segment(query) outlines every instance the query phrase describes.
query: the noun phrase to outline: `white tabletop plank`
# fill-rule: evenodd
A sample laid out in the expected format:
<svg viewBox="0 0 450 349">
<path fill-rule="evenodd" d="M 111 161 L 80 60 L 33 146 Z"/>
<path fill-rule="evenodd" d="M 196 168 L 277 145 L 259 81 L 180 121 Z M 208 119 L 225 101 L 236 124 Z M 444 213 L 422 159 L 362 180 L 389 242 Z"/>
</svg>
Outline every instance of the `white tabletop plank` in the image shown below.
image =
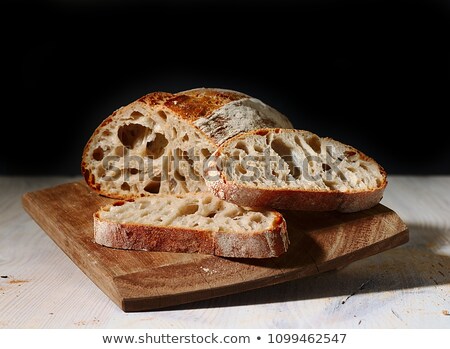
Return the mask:
<svg viewBox="0 0 450 349">
<path fill-rule="evenodd" d="M 396 211 L 410 227 L 410 243 L 354 263 L 341 270 L 266 288 L 162 310 L 138 313 L 124 313 L 86 277 L 23 210 L 20 202 L 22 193 L 74 180 L 68 177 L 0 177 L 0 277 L 0 298 L 0 328 L 450 328 L 450 298 L 450 177 L 418 177 L 390 176 L 388 186 L 382 203 Z"/>
</svg>

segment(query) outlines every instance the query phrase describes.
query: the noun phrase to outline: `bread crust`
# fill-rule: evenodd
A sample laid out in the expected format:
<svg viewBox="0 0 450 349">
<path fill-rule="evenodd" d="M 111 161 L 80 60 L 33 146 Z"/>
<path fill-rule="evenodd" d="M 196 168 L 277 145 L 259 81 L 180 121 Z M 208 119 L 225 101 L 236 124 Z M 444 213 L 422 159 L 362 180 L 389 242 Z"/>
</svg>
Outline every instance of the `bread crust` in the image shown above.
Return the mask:
<svg viewBox="0 0 450 349">
<path fill-rule="evenodd" d="M 149 251 L 210 254 L 223 257 L 246 258 L 264 258 L 277 257 L 287 251 L 289 242 L 286 223 L 282 215 L 278 213 L 273 227 L 269 230 L 252 232 L 220 232 L 198 229 L 167 227 L 133 224 L 124 224 L 102 220 L 97 211 L 94 215 L 94 238 L 96 243 L 112 248 Z"/>
<path fill-rule="evenodd" d="M 227 104 L 231 102 L 248 98 L 250 97 L 240 92 L 218 89 L 195 89 L 174 94 L 164 102 L 164 106 L 171 110 L 181 118 L 187 120 L 192 123 L 201 118 L 207 118 L 215 111 Z"/>
<path fill-rule="evenodd" d="M 237 184 L 233 182 L 228 182 L 221 176 L 220 180 L 210 183 L 210 188 L 215 195 L 224 200 L 240 205 L 245 205 L 256 208 L 261 207 L 289 210 L 318 211 L 331 211 L 336 210 L 342 212 L 356 212 L 373 207 L 381 201 L 387 182 L 381 187 L 373 190 L 358 192 L 321 191 L 274 188 L 270 189 L 247 187 L 241 184 Z"/>
</svg>

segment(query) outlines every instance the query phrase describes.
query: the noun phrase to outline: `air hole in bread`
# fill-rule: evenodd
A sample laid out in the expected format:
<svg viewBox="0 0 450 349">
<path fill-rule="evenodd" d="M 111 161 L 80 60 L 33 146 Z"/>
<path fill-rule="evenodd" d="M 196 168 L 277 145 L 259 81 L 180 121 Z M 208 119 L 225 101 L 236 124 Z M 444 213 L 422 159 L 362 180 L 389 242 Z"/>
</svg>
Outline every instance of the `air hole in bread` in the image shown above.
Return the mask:
<svg viewBox="0 0 450 349">
<path fill-rule="evenodd" d="M 135 175 L 135 174 L 139 173 L 139 170 L 136 168 L 129 168 L 129 170 L 128 170 L 131 175 Z"/>
<path fill-rule="evenodd" d="M 129 191 L 130 190 L 130 186 L 127 182 L 123 182 L 121 186 L 121 189 L 125 191 Z"/>
<path fill-rule="evenodd" d="M 235 220 L 239 219 L 239 217 L 243 215 L 242 211 L 237 210 L 234 208 L 232 208 L 224 212 L 223 215 L 226 217 L 233 218 Z"/>
<path fill-rule="evenodd" d="M 153 141 L 147 142 L 146 149 L 146 155 L 151 158 L 156 159 L 162 156 L 166 147 L 168 143 L 168 141 L 163 134 L 159 133 L 155 133 L 155 137 Z"/>
<path fill-rule="evenodd" d="M 236 149 L 240 149 L 244 151 L 244 152 L 248 154 L 249 153 L 248 148 L 245 142 L 244 141 L 241 141 L 237 142 L 235 147 Z"/>
<path fill-rule="evenodd" d="M 105 137 L 109 137 L 111 134 L 110 130 L 106 129 L 107 130 L 103 131 L 102 136 Z"/>
<path fill-rule="evenodd" d="M 233 151 L 231 155 L 232 159 L 237 160 L 240 158 L 240 151 L 236 149 L 234 150 Z"/>
<path fill-rule="evenodd" d="M 347 182 L 347 177 L 345 175 L 342 171 L 338 170 L 337 173 L 340 179 L 345 182 L 346 180 Z"/>
<path fill-rule="evenodd" d="M 314 135 L 313 136 L 307 137 L 305 137 L 305 140 L 308 145 L 312 148 L 312 150 L 318 154 L 320 153 L 321 149 L 321 142 L 318 136 Z"/>
<path fill-rule="evenodd" d="M 100 146 L 95 149 L 94 150 L 92 154 L 94 160 L 99 161 L 101 161 L 104 157 L 104 151 Z"/>
<path fill-rule="evenodd" d="M 269 134 L 269 131 L 267 130 L 259 130 L 255 133 L 258 135 L 263 136 L 267 136 L 265 135 Z"/>
<path fill-rule="evenodd" d="M 209 158 L 211 156 L 211 152 L 207 149 L 206 148 L 202 148 L 201 150 L 201 154 L 206 158 Z"/>
<path fill-rule="evenodd" d="M 150 129 L 146 127 L 139 124 L 134 124 L 132 123 L 119 127 L 118 132 L 118 137 L 122 144 L 126 147 L 132 149 L 141 144 L 142 144 L 147 135 L 150 131 Z"/>
<path fill-rule="evenodd" d="M 181 149 L 179 148 L 175 148 L 173 151 L 173 158 L 176 159 L 181 159 L 183 157 L 183 153 Z"/>
<path fill-rule="evenodd" d="M 143 117 L 143 114 L 137 111 L 133 111 L 130 115 L 130 118 L 135 120 L 139 118 Z"/>
<path fill-rule="evenodd" d="M 193 166 L 194 165 L 194 161 L 191 159 L 186 151 L 183 151 L 182 154 L 182 158 L 188 162 L 190 166 Z"/>
<path fill-rule="evenodd" d="M 253 215 L 250 217 L 251 221 L 256 222 L 254 223 L 259 223 L 263 220 L 262 219 L 261 215 L 260 215 L 257 214 Z"/>
<path fill-rule="evenodd" d="M 158 111 L 158 115 L 165 121 L 167 118 L 167 116 L 165 112 L 163 111 Z"/>
<path fill-rule="evenodd" d="M 255 143 L 253 147 L 256 152 L 263 153 L 264 151 L 263 147 L 259 146 L 261 145 L 256 144 Z"/>
<path fill-rule="evenodd" d="M 184 182 L 185 180 L 185 176 L 181 175 L 178 169 L 177 168 L 174 172 L 174 177 L 177 181 L 181 181 Z"/>
<path fill-rule="evenodd" d="M 177 138 L 178 134 L 178 133 L 175 127 L 173 127 L 172 130 L 172 136 L 173 138 Z"/>
<path fill-rule="evenodd" d="M 298 178 L 301 174 L 300 170 L 296 165 L 293 160 L 292 153 L 292 149 L 286 144 L 284 142 L 282 138 L 276 138 L 272 141 L 271 145 L 272 149 L 288 164 L 290 173 L 294 178 Z"/>
<path fill-rule="evenodd" d="M 348 160 L 353 162 L 356 161 L 357 157 L 357 153 L 354 151 L 345 151 L 344 154 L 345 156 Z"/>
<path fill-rule="evenodd" d="M 188 205 L 187 205 L 182 208 L 180 213 L 183 215 L 189 215 L 194 214 L 198 211 L 199 207 L 199 205 L 197 204 L 190 204 Z"/>
<path fill-rule="evenodd" d="M 203 205 L 206 205 L 211 203 L 212 201 L 212 197 L 210 196 L 208 196 L 204 198 L 202 202 Z"/>
<path fill-rule="evenodd" d="M 246 174 L 247 172 L 247 171 L 241 164 L 237 164 L 235 167 L 236 171 L 242 174 Z"/>
<path fill-rule="evenodd" d="M 148 182 L 144 188 L 144 192 L 145 191 L 149 193 L 155 194 L 159 193 L 160 187 L 160 180 L 156 179 L 155 180 L 151 180 L 149 183 Z"/>
<path fill-rule="evenodd" d="M 299 179 L 301 176 L 301 171 L 299 167 L 296 167 L 292 162 L 292 170 L 291 168 L 291 164 L 289 163 L 287 164 L 290 166 L 290 170 L 292 175 L 294 179 Z"/>
<path fill-rule="evenodd" d="M 322 170 L 325 171 L 329 171 L 331 168 L 328 164 L 324 163 L 322 163 Z"/>
<path fill-rule="evenodd" d="M 290 159 L 291 155 L 291 148 L 287 145 L 284 142 L 281 138 L 276 138 L 272 141 L 271 145 L 272 149 L 282 158 L 284 159 L 289 157 Z"/>
<path fill-rule="evenodd" d="M 182 138 L 182 141 L 186 141 L 185 142 L 189 141 L 189 137 L 186 133 Z"/>
<path fill-rule="evenodd" d="M 103 166 L 99 166 L 97 169 L 97 176 L 103 178 L 105 175 L 105 170 Z"/>
<path fill-rule="evenodd" d="M 119 146 L 115 148 L 114 153 L 116 155 L 122 157 L 124 156 L 124 152 L 125 148 L 123 146 Z"/>
<path fill-rule="evenodd" d="M 296 144 L 300 147 L 302 147 L 301 141 L 299 137 L 296 135 L 295 134 L 294 140 Z"/>
<path fill-rule="evenodd" d="M 324 178 L 323 182 L 328 188 L 332 189 L 332 190 L 336 188 L 337 182 L 334 180 L 325 180 Z"/>
</svg>

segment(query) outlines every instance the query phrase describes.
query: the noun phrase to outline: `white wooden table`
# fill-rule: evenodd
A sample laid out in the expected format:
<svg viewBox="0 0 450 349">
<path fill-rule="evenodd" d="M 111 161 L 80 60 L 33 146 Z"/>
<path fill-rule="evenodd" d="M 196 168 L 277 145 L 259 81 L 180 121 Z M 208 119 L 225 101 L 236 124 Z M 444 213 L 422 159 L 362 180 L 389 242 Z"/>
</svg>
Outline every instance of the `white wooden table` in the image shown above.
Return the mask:
<svg viewBox="0 0 450 349">
<path fill-rule="evenodd" d="M 22 209 L 20 200 L 23 193 L 78 179 L 74 178 L 24 177 L 0 177 L 0 328 L 241 328 L 450 328 L 450 177 L 416 177 L 390 176 L 388 188 L 382 203 L 396 211 L 410 227 L 410 242 L 400 247 L 354 263 L 341 270 L 325 273 L 318 276 L 239 294 L 190 304 L 174 308 L 140 313 L 124 313 L 87 278 Z"/>
</svg>

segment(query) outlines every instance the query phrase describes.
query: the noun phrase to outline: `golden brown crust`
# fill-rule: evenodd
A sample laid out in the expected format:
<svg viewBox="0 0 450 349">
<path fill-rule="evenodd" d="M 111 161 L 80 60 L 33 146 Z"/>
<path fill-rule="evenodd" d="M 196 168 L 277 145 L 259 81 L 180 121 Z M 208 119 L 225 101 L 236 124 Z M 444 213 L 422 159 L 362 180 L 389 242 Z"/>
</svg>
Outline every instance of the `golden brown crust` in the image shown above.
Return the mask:
<svg viewBox="0 0 450 349">
<path fill-rule="evenodd" d="M 123 224 L 101 220 L 97 211 L 94 215 L 94 237 L 96 243 L 113 248 L 165 252 L 197 253 L 208 254 L 226 257 L 247 258 L 263 258 L 276 257 L 287 251 L 289 242 L 286 223 L 281 214 L 277 213 L 276 223 L 272 230 L 256 232 L 216 232 L 198 229 L 166 227 L 132 224 Z"/>
<path fill-rule="evenodd" d="M 240 205 L 246 205 L 252 207 L 270 207 L 275 209 L 286 210 L 323 211 L 331 211 L 335 210 L 343 212 L 355 212 L 373 207 L 381 201 L 387 182 L 381 187 L 373 190 L 361 192 L 351 192 L 300 190 L 276 188 L 271 189 L 248 187 L 232 182 L 227 182 L 222 176 L 221 179 L 211 184 L 210 188 L 214 194 L 224 200 Z"/>
<path fill-rule="evenodd" d="M 182 118 L 192 122 L 200 118 L 208 117 L 210 115 L 216 110 L 233 101 L 239 100 L 247 97 L 246 95 L 237 92 L 217 89 L 196 89 L 193 90 L 182 92 L 176 94 L 165 102 L 164 105 Z"/>
<path fill-rule="evenodd" d="M 154 92 L 146 95 L 138 99 L 138 101 L 150 106 L 160 105 L 162 104 L 174 96 L 173 94 L 164 92 Z"/>
</svg>

